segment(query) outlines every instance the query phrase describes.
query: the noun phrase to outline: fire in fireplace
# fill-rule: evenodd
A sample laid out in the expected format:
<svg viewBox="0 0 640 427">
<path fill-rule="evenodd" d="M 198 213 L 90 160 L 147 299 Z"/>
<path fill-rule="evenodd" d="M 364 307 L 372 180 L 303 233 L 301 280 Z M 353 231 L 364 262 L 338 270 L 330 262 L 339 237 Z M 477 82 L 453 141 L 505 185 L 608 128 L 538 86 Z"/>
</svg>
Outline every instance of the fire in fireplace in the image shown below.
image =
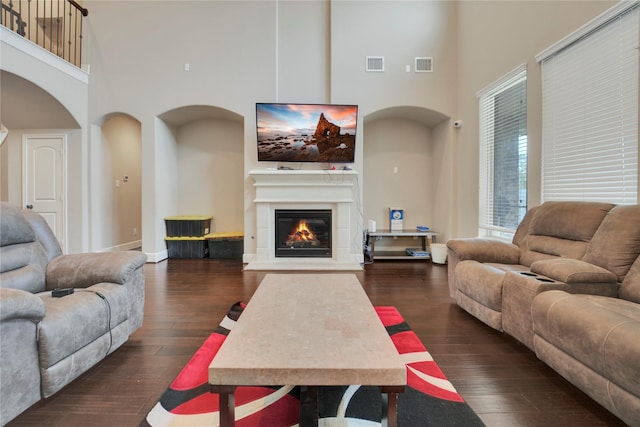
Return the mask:
<svg viewBox="0 0 640 427">
<path fill-rule="evenodd" d="M 331 210 L 303 210 L 275 210 L 275 241 L 275 257 L 332 257 L 331 238 Z"/>
</svg>

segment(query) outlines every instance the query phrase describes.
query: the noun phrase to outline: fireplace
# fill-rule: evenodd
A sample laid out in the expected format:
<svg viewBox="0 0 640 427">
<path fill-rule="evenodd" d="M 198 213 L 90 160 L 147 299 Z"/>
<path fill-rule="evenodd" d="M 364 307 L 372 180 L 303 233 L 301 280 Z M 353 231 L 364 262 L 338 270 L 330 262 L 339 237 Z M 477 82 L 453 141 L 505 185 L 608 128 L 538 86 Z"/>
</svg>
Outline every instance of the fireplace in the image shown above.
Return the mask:
<svg viewBox="0 0 640 427">
<path fill-rule="evenodd" d="M 275 209 L 275 257 L 332 258 L 331 236 L 332 230 L 331 217 L 333 212 L 329 209 Z"/>
<path fill-rule="evenodd" d="M 248 173 L 254 179 L 256 230 L 245 243 L 255 239 L 255 254 L 248 253 L 246 249 L 242 259 L 247 263 L 245 270 L 346 270 L 355 271 L 362 270 L 363 257 L 361 219 L 357 202 L 359 200 L 358 173 L 352 170 L 253 170 Z M 324 211 L 331 212 L 330 224 L 327 228 L 331 235 L 330 247 L 322 250 L 323 256 L 287 256 L 276 255 L 278 236 L 275 230 L 276 225 L 275 212 L 281 210 L 304 211 Z"/>
</svg>

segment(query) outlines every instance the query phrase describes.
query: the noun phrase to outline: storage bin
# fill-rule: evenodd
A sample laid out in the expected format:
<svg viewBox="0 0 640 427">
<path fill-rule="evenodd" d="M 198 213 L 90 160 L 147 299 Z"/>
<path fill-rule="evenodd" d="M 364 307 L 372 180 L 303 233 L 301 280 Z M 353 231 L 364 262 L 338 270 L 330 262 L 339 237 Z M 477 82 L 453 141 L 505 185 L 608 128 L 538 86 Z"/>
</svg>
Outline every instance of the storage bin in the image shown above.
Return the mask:
<svg viewBox="0 0 640 427">
<path fill-rule="evenodd" d="M 203 237 L 166 237 L 165 239 L 168 251 L 168 258 L 206 258 L 209 251 L 206 239 Z"/>
<path fill-rule="evenodd" d="M 242 259 L 244 244 L 243 233 L 239 232 L 221 232 L 217 233 L 211 233 L 205 236 L 208 242 L 210 258 L 215 259 Z"/>
<path fill-rule="evenodd" d="M 213 218 L 210 216 L 199 216 L 195 215 L 193 216 L 173 216 L 165 218 L 166 231 L 167 237 L 202 237 L 205 235 L 210 233 L 211 229 L 211 223 Z"/>
<path fill-rule="evenodd" d="M 431 246 L 432 258 L 432 262 L 438 264 L 445 264 L 447 261 L 447 248 L 446 244 L 440 243 L 432 243 Z"/>
</svg>

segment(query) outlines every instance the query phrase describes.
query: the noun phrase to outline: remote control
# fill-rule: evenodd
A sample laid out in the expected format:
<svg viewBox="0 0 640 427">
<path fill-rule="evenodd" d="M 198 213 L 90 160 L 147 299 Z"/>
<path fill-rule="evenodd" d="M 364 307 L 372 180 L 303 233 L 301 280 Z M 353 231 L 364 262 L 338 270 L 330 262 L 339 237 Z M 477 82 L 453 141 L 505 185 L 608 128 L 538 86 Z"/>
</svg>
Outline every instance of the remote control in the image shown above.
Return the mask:
<svg viewBox="0 0 640 427">
<path fill-rule="evenodd" d="M 52 297 L 57 298 L 72 294 L 74 293 L 74 289 L 72 288 L 57 288 L 52 291 Z"/>
</svg>

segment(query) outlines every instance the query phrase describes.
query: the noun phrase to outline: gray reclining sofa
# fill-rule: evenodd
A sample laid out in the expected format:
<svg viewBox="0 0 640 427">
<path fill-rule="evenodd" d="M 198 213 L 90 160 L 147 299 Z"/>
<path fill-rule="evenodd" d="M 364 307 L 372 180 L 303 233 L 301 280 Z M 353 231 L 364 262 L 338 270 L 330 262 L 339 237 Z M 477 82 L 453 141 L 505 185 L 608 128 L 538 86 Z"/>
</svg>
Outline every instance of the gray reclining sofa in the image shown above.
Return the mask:
<svg viewBox="0 0 640 427">
<path fill-rule="evenodd" d="M 39 400 L 51 396 L 122 345 L 134 331 L 143 325 L 144 281 L 143 267 L 147 256 L 140 252 L 90 253 L 63 255 L 57 239 L 42 216 L 30 211 L 23 211 L 11 204 L 2 201 L 0 208 L 0 424 L 4 425 Z M 74 293 L 61 297 L 52 297 L 52 290 L 59 288 L 74 288 Z"/>
</svg>

